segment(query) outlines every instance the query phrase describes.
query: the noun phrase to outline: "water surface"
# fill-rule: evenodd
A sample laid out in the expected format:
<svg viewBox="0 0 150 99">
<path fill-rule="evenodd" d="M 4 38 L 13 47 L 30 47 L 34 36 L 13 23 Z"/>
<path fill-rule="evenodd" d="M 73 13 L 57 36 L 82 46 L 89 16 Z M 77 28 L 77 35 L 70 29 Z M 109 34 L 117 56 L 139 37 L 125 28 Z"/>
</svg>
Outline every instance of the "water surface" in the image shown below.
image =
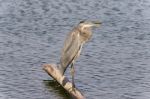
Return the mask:
<svg viewBox="0 0 150 99">
<path fill-rule="evenodd" d="M 42 70 L 42 64 L 49 63 L 55 63 L 59 61 L 60 53 L 66 35 L 72 28 L 75 25 L 80 21 L 85 19 L 92 20 L 99 20 L 103 22 L 101 27 L 93 30 L 94 33 L 91 41 L 85 45 L 80 58 L 78 60 L 75 65 L 76 70 L 75 79 L 76 85 L 84 94 L 89 99 L 150 99 L 150 0 L 79 0 L 28 0 L 0 0 L 0 99 L 69 99 L 70 97 L 67 93 Z M 69 68 L 66 74 L 70 78 Z"/>
</svg>

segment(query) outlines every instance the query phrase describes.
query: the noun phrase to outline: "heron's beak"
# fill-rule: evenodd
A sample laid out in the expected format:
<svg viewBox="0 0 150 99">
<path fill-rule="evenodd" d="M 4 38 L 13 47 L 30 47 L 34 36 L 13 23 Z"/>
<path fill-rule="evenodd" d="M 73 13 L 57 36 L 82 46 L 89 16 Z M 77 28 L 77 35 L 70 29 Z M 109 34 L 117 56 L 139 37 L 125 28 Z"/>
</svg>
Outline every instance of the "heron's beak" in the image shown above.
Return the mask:
<svg viewBox="0 0 150 99">
<path fill-rule="evenodd" d="M 93 22 L 93 26 L 98 27 L 102 24 L 101 22 L 97 21 L 93 21 L 92 24 Z"/>
</svg>

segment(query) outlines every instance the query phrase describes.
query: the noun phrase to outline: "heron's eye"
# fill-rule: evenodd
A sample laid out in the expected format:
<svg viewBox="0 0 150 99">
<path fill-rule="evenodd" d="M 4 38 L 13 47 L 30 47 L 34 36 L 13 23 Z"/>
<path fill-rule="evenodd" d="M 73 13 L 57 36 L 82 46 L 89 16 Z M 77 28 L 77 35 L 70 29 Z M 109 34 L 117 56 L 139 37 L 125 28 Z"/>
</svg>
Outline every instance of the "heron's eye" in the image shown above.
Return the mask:
<svg viewBox="0 0 150 99">
<path fill-rule="evenodd" d="M 90 28 L 89 27 L 85 27 L 84 30 L 85 31 L 89 31 Z"/>
<path fill-rule="evenodd" d="M 80 23 L 84 23 L 86 21 L 80 21 Z"/>
<path fill-rule="evenodd" d="M 87 33 L 85 32 L 81 33 L 84 35 Z"/>
<path fill-rule="evenodd" d="M 84 26 L 84 30 L 87 30 L 89 28 L 85 27 Z"/>
</svg>

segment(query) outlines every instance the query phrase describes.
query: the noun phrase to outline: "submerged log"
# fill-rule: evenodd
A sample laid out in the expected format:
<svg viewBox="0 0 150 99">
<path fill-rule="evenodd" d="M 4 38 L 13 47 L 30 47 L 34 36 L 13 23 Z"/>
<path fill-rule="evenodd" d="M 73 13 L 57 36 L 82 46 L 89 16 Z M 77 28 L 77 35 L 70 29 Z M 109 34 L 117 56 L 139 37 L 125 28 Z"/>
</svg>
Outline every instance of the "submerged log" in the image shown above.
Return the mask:
<svg viewBox="0 0 150 99">
<path fill-rule="evenodd" d="M 76 88 L 73 90 L 72 89 L 73 84 L 68 80 L 68 78 L 63 75 L 62 76 L 59 70 L 55 64 L 45 64 L 43 68 L 47 73 L 61 85 L 73 98 L 74 99 L 85 99 L 85 98 L 81 92 Z"/>
</svg>

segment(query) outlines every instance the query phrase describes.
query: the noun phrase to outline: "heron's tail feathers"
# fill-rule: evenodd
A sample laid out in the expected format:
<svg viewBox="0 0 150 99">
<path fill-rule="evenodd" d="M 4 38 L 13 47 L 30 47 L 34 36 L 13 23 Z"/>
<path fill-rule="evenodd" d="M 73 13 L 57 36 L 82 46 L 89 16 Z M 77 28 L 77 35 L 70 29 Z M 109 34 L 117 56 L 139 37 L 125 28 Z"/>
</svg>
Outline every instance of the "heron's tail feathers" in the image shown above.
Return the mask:
<svg viewBox="0 0 150 99">
<path fill-rule="evenodd" d="M 62 75 L 64 75 L 65 70 L 61 64 L 57 64 L 57 67 Z"/>
</svg>

